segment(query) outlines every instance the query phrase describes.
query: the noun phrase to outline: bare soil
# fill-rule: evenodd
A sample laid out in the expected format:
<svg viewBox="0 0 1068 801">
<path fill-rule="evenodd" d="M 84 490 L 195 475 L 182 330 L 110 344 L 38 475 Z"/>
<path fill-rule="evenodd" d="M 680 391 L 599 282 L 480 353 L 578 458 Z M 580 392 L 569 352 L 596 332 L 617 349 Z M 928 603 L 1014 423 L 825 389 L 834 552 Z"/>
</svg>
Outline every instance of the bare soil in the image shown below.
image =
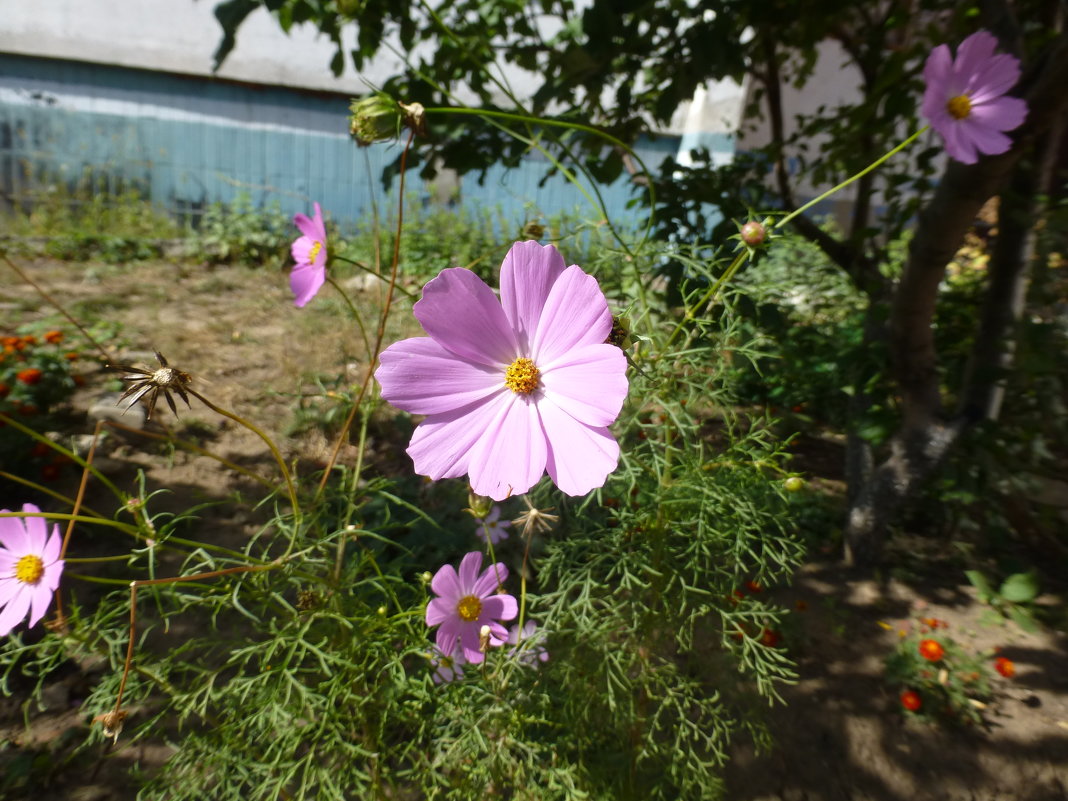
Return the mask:
<svg viewBox="0 0 1068 801">
<path fill-rule="evenodd" d="M 794 612 L 785 643 L 798 662 L 799 682 L 783 692 L 786 703 L 769 711 L 776 742 L 765 754 L 739 744 L 727 769 L 727 798 L 731 801 L 1055 801 L 1068 800 L 1068 636 L 1048 629 L 1031 635 L 1001 620 L 977 600 L 959 572 L 942 574 L 940 583 L 914 570 L 906 580 L 849 576 L 828 554 L 800 570 L 793 585 L 770 593 Z M 150 365 L 154 349 L 195 377 L 195 386 L 215 403 L 255 421 L 276 439 L 287 457 L 311 469 L 324 464 L 330 443 L 318 428 L 288 436 L 297 410 L 323 397 L 314 381 L 343 375 L 346 387 L 360 383 L 367 369 L 365 348 L 344 307 L 328 286 L 305 310 L 293 308 L 284 271 L 149 263 L 121 267 L 39 260 L 27 264 L 32 275 L 83 320 L 121 323 L 120 338 L 106 343 L 116 361 Z M 57 678 L 45 691 L 45 709 L 24 709 L 18 696 L 0 700 L 0 766 L 5 771 L 26 769 L 26 761 L 48 759 L 53 767 L 48 786 L 34 788 L 25 798 L 103 801 L 132 798 L 137 790 L 126 774 L 132 765 L 146 772 L 166 759 L 170 749 L 163 740 L 74 752 L 88 723 L 79 708 L 101 666 L 85 666 Z M 948 621 L 947 633 L 976 652 L 996 647 L 1016 663 L 1017 675 L 1011 680 L 997 677 L 984 728 L 947 729 L 907 719 L 899 707 L 898 691 L 882 678 L 882 662 L 919 613 Z M 203 512 L 204 522 L 238 543 L 253 535 L 261 521 L 247 503 L 234 502 L 235 496 L 258 497 L 256 482 L 196 453 L 164 448 L 150 438 L 112 436 L 101 447 L 99 463 L 121 485 L 143 469 L 150 488 L 166 488 L 175 507 L 206 501 L 226 501 Z M 262 441 L 247 430 L 195 403 L 176 419 L 160 410 L 145 430 L 189 439 L 273 484 L 279 472 Z M 34 291 L 6 274 L 0 281 L 0 305 L 5 329 L 45 317 L 69 331 Z M 87 384 L 73 399 L 68 435 L 92 431 L 84 412 L 116 386 L 113 374 L 85 362 Z M 840 468 L 824 447 L 812 446 L 808 463 L 817 489 L 834 489 Z M 402 301 L 385 341 L 415 333 Z M 358 308 L 372 308 L 378 289 L 363 282 L 354 294 Z M 387 437 L 370 444 L 382 461 L 400 461 Z M 71 493 L 76 476 L 71 475 L 56 489 Z M 901 551 L 891 559 L 907 565 L 910 554 Z M 351 460 L 351 445 L 341 455 Z"/>
</svg>

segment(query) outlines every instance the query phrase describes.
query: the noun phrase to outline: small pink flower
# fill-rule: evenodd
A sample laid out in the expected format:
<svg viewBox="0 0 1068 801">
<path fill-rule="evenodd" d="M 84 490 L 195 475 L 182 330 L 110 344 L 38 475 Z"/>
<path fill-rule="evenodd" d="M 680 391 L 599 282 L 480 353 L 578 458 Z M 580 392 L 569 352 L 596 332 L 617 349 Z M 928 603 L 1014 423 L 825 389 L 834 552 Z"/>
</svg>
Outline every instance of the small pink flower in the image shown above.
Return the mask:
<svg viewBox="0 0 1068 801">
<path fill-rule="evenodd" d="M 458 643 L 465 661 L 475 664 L 483 662 L 484 656 L 480 649 L 480 629 L 487 624 L 490 629 L 490 645 L 501 646 L 509 635 L 499 620 L 512 620 L 518 612 L 518 604 L 513 596 L 496 592 L 509 574 L 503 563 L 495 563 L 479 574 L 483 555 L 479 552 L 469 552 L 461 561 L 459 573 L 449 564 L 442 566 L 431 580 L 431 587 L 438 596 L 429 602 L 426 612 L 427 626 L 440 626 L 436 634 L 436 644 L 442 654 L 456 654 Z"/>
<path fill-rule="evenodd" d="M 944 140 L 946 151 L 950 157 L 966 164 L 976 163 L 979 153 L 992 155 L 1007 152 L 1013 141 L 1002 132 L 1018 128 L 1027 116 L 1026 101 L 1006 95 L 1016 84 L 1020 75 L 1019 60 L 1008 54 L 995 54 L 998 41 L 990 32 L 980 31 L 966 38 L 959 47 L 954 61 L 947 45 L 940 45 L 933 50 L 925 63 L 924 74 L 926 85 L 922 105 L 922 113 Z"/>
<path fill-rule="evenodd" d="M 58 524 L 54 526 L 50 537 L 45 518 L 36 516 L 22 518 L 0 517 L 0 608 L 0 636 L 5 636 L 29 613 L 29 626 L 35 625 L 45 613 L 58 586 L 65 562 L 60 559 L 61 541 Z M 24 504 L 22 511 L 38 515 L 41 510 L 33 504 Z"/>
<path fill-rule="evenodd" d="M 295 215 L 293 221 L 303 235 L 294 241 L 291 247 L 292 257 L 296 263 L 291 273 L 290 280 L 291 288 L 295 296 L 294 305 L 301 308 L 313 298 L 325 281 L 327 254 L 326 232 L 319 203 L 314 203 L 314 217 L 310 218 L 300 212 Z"/>
<path fill-rule="evenodd" d="M 475 533 L 480 540 L 486 541 L 488 536 L 489 542 L 495 545 L 507 538 L 509 534 L 507 530 L 512 524 L 507 520 L 500 520 L 501 512 L 500 506 L 495 504 L 485 518 L 478 521 L 478 525 Z"/>
<path fill-rule="evenodd" d="M 596 280 L 574 265 L 567 267 L 556 248 L 528 241 L 514 244 L 502 263 L 500 299 L 476 274 L 464 268 L 448 268 L 428 283 L 412 311 L 429 336 L 398 341 L 383 352 L 375 375 L 388 402 L 404 411 L 427 416 L 415 431 L 408 449 L 417 472 L 434 480 L 468 475 L 473 492 L 499 501 L 528 491 L 547 470 L 554 483 L 568 495 L 583 495 L 602 485 L 618 463 L 619 446 L 607 427 L 617 418 L 628 390 L 624 352 L 606 342 L 612 328 L 612 315 Z"/>
<path fill-rule="evenodd" d="M 518 624 L 511 626 L 508 632 L 507 643 L 515 646 L 507 653 L 511 657 L 517 657 L 522 664 L 537 667 L 537 662 L 548 662 L 549 654 L 544 645 L 545 637 L 545 631 L 539 630 L 535 621 L 526 621 L 523 626 L 521 638 Z"/>
<path fill-rule="evenodd" d="M 461 649 L 457 648 L 451 656 L 446 655 L 436 648 L 431 657 L 431 663 L 433 670 L 432 678 L 435 684 L 447 683 L 463 676 L 463 666 L 466 662 Z"/>
</svg>

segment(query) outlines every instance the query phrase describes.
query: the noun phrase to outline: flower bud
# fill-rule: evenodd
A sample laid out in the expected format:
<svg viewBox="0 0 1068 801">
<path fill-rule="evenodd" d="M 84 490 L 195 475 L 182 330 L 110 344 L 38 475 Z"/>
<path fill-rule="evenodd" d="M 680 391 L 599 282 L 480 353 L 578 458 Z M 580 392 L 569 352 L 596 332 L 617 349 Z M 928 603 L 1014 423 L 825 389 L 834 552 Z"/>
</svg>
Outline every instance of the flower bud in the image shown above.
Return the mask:
<svg viewBox="0 0 1068 801">
<path fill-rule="evenodd" d="M 742 225 L 740 232 L 741 239 L 747 245 L 751 247 L 758 247 L 764 244 L 768 232 L 762 223 L 755 221 L 749 221 Z"/>
<path fill-rule="evenodd" d="M 797 492 L 803 489 L 805 485 L 805 481 L 801 478 L 797 476 L 791 476 L 784 481 L 784 488 L 790 492 Z"/>
<path fill-rule="evenodd" d="M 492 509 L 494 503 L 492 499 L 488 497 L 469 492 L 468 500 L 469 510 L 476 518 L 483 519 L 488 516 Z"/>
<path fill-rule="evenodd" d="M 424 584 L 430 584 L 434 576 L 428 571 L 424 571 L 419 577 L 421 582 Z"/>
<path fill-rule="evenodd" d="M 480 629 L 479 638 L 479 645 L 480 651 L 484 654 L 488 652 L 491 644 L 490 640 L 491 638 L 491 630 L 489 625 L 482 625 Z"/>
<path fill-rule="evenodd" d="M 400 104 L 387 94 L 379 92 L 360 99 L 354 99 L 350 105 L 350 134 L 360 146 L 367 146 L 373 143 L 388 141 L 396 138 L 399 134 L 403 116 Z"/>
</svg>

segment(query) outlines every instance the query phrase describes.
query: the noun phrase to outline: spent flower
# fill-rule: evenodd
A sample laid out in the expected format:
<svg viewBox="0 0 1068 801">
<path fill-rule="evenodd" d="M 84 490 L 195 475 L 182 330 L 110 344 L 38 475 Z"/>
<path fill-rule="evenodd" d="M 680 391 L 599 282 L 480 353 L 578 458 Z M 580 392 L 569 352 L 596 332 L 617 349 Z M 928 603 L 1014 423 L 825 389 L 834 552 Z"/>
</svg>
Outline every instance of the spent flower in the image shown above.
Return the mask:
<svg viewBox="0 0 1068 801">
<path fill-rule="evenodd" d="M 961 44 L 954 60 L 947 45 L 940 45 L 931 52 L 924 66 L 925 89 L 921 111 L 944 141 L 947 154 L 952 158 L 966 164 L 975 164 L 979 154 L 993 155 L 1007 152 L 1013 141 L 1003 132 L 1013 130 L 1022 124 L 1028 114 L 1025 100 L 1007 95 L 1020 78 L 1019 59 L 1007 54 L 996 54 L 997 39 L 988 31 L 980 31 L 966 38 Z"/>
<path fill-rule="evenodd" d="M 494 505 L 486 516 L 477 522 L 476 536 L 483 541 L 488 540 L 491 544 L 495 545 L 507 538 L 509 534 L 507 530 L 511 525 L 510 521 L 501 519 L 501 510 L 499 505 Z"/>
<path fill-rule="evenodd" d="M 35 625 L 44 615 L 58 586 L 65 562 L 60 558 L 61 540 L 58 524 L 54 526 L 50 536 L 45 518 L 40 516 L 40 509 L 32 504 L 24 504 L 22 511 L 31 515 L 24 518 L 0 517 L 0 636 L 5 636 L 29 613 L 29 626 Z"/>
<path fill-rule="evenodd" d="M 528 491 L 547 470 L 554 483 L 568 495 L 582 495 L 602 485 L 618 463 L 619 447 L 608 427 L 617 417 L 627 393 L 626 360 L 620 348 L 605 343 L 613 324 L 608 304 L 595 279 L 575 265 L 568 267 L 555 247 L 530 241 L 514 243 L 500 268 L 500 300 L 478 276 L 464 268 L 447 268 L 427 284 L 413 312 L 429 336 L 402 340 L 384 350 L 376 376 L 386 400 L 404 411 L 427 416 L 415 431 L 407 451 L 413 459 L 416 472 L 435 480 L 468 474 L 473 492 L 499 500 Z"/>
</svg>

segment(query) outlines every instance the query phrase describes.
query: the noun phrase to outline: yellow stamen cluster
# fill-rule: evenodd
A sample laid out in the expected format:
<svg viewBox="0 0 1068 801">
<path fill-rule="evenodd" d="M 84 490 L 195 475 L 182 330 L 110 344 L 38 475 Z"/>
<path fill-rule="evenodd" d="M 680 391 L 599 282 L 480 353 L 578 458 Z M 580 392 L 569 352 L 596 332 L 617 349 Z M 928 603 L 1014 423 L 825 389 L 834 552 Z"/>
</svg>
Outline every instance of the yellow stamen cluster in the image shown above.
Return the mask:
<svg viewBox="0 0 1068 801">
<path fill-rule="evenodd" d="M 482 604 L 480 599 L 471 595 L 462 597 L 457 605 L 457 611 L 462 621 L 467 622 L 474 622 L 478 620 L 482 610 Z"/>
<path fill-rule="evenodd" d="M 529 394 L 538 387 L 541 374 L 531 359 L 519 357 L 507 368 L 505 376 L 505 385 L 515 393 Z"/>
<path fill-rule="evenodd" d="M 36 584 L 40 579 L 44 572 L 44 564 L 40 557 L 33 555 L 24 555 L 17 561 L 15 569 L 15 579 L 26 584 Z"/>
<path fill-rule="evenodd" d="M 968 117 L 971 111 L 971 103 L 970 98 L 966 95 L 959 95 L 948 100 L 946 104 L 946 111 L 955 119 L 960 120 Z"/>
<path fill-rule="evenodd" d="M 320 241 L 314 241 L 314 242 L 309 252 L 308 259 L 309 263 L 314 264 L 315 260 L 317 257 L 323 246 Z"/>
</svg>

